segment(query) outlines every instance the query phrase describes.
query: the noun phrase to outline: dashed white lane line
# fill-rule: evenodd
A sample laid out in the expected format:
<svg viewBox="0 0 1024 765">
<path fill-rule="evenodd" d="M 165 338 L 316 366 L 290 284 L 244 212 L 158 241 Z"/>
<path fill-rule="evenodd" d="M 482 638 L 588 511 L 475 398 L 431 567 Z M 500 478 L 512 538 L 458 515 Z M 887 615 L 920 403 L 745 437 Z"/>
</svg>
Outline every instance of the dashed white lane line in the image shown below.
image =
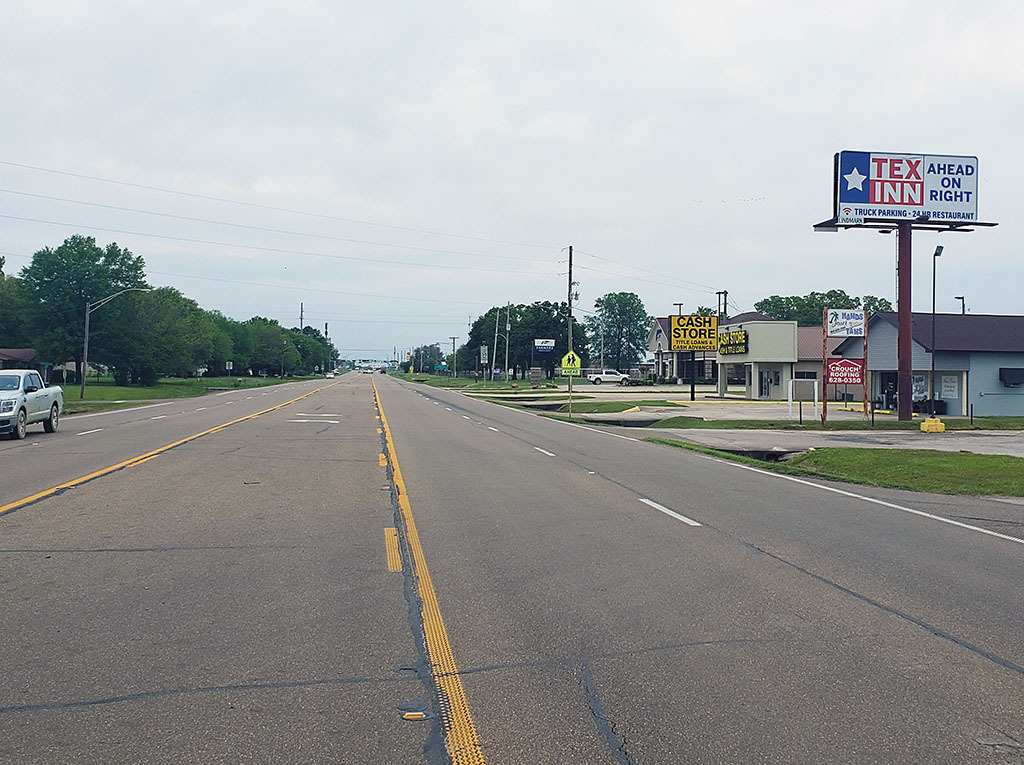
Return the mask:
<svg viewBox="0 0 1024 765">
<path fill-rule="evenodd" d="M 463 415 L 462 414 L 463 419 L 470 420 L 471 418 L 469 416 Z"/>
<path fill-rule="evenodd" d="M 156 420 L 165 418 L 169 415 L 159 415 L 149 418 L 152 420 Z"/>
<path fill-rule="evenodd" d="M 546 455 L 547 456 L 554 457 L 557 455 L 538 447 L 534 446 L 533 448 L 538 451 Z"/>
<path fill-rule="evenodd" d="M 445 407 L 446 411 L 452 411 L 452 409 L 447 407 Z"/>
<path fill-rule="evenodd" d="M 96 428 L 98 429 L 94 429 L 81 432 L 74 434 L 78 436 L 86 435 L 102 431 L 104 429 L 100 428 Z"/>
<path fill-rule="evenodd" d="M 123 414 L 145 409 L 154 408 L 170 405 L 177 402 L 171 401 L 161 403 L 129 408 L 130 409 L 117 409 L 87 414 L 69 416 L 65 419 L 82 419 L 92 417 L 104 416 L 112 414 Z"/>
<path fill-rule="evenodd" d="M 299 423 L 319 423 L 340 424 L 340 421 L 335 420 L 321 419 L 290 419 L 286 422 Z"/>
<path fill-rule="evenodd" d="M 495 432 L 500 432 L 498 429 L 491 426 L 488 426 L 488 429 Z"/>
<path fill-rule="evenodd" d="M 207 409 L 207 407 L 200 407 L 194 410 L 194 411 L 198 412 L 199 411 L 203 411 Z"/>
<path fill-rule="evenodd" d="M 639 498 L 639 501 L 661 512 L 685 523 L 691 526 L 698 527 L 702 526 L 702 524 L 694 520 L 673 511 L 653 501 L 646 498 Z"/>
</svg>

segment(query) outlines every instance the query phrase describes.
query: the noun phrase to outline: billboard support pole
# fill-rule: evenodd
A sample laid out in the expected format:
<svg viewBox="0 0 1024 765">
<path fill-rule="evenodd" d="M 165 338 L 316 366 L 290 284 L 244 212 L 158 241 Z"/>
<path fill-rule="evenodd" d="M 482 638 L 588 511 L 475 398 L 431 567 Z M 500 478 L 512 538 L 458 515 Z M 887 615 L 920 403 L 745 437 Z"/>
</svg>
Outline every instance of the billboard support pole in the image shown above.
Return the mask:
<svg viewBox="0 0 1024 765">
<path fill-rule="evenodd" d="M 827 306 L 823 306 L 822 321 L 823 346 L 822 361 L 822 394 L 821 422 L 824 427 L 827 419 L 827 378 L 828 374 L 827 367 L 828 363 L 827 346 L 828 329 L 827 328 L 827 316 L 828 310 Z"/>
<path fill-rule="evenodd" d="M 898 375 L 897 383 L 898 407 L 898 421 L 912 421 L 912 335 L 911 286 L 912 222 L 899 222 L 897 226 L 897 269 L 898 357 L 897 361 Z"/>
<path fill-rule="evenodd" d="M 868 395 L 869 391 L 868 376 L 868 313 L 865 309 L 864 316 L 864 326 L 863 349 L 862 358 L 863 356 L 862 382 L 863 386 L 862 399 L 863 417 L 866 421 L 868 414 L 867 408 L 868 406 Z"/>
</svg>

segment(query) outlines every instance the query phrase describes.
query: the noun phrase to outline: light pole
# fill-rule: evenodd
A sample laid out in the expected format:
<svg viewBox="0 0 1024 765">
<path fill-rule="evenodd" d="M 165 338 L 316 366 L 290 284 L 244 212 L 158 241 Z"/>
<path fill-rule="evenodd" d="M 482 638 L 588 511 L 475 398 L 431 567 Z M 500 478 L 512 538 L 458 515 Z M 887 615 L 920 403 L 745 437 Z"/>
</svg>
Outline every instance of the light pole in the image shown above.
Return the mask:
<svg viewBox="0 0 1024 765">
<path fill-rule="evenodd" d="M 965 304 L 965 296 L 955 296 L 954 300 L 955 299 L 961 301 L 961 315 L 965 315 L 966 311 Z"/>
<path fill-rule="evenodd" d="M 92 303 L 86 303 L 85 310 L 84 337 L 82 367 L 80 394 L 80 399 L 84 399 L 87 369 L 89 338 L 90 316 L 92 312 L 100 308 L 118 296 L 130 291 L 153 291 L 152 288 L 126 288 Z"/>
<path fill-rule="evenodd" d="M 934 384 L 935 368 L 935 357 L 936 351 L 935 346 L 936 298 L 936 270 L 937 258 L 941 256 L 943 249 L 943 245 L 937 245 L 933 255 L 933 268 L 931 334 L 931 368 L 929 384 L 930 412 L 933 418 L 935 414 Z"/>
</svg>

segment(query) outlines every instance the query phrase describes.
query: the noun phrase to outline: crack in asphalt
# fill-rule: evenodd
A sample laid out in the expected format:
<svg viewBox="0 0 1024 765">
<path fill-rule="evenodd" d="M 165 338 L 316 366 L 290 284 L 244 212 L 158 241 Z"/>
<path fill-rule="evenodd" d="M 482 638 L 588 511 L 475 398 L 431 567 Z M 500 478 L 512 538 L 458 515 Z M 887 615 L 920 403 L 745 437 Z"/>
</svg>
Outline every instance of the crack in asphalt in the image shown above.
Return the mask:
<svg viewBox="0 0 1024 765">
<path fill-rule="evenodd" d="M 605 712 L 599 700 L 596 686 L 589 660 L 584 657 L 579 664 L 581 675 L 581 683 L 588 706 L 598 731 L 607 744 L 613 756 L 621 765 L 636 765 L 636 761 L 631 756 L 627 750 L 625 737 L 617 732 L 615 723 Z"/>
</svg>

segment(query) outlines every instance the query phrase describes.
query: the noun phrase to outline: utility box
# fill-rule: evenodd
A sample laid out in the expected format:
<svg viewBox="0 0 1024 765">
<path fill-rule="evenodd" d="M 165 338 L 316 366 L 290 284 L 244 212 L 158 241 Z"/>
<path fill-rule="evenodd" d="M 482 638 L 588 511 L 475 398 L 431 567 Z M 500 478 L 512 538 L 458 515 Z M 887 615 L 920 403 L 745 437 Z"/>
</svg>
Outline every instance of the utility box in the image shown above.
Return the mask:
<svg viewBox="0 0 1024 765">
<path fill-rule="evenodd" d="M 938 418 L 928 417 L 921 422 L 920 428 L 922 432 L 935 433 L 940 433 L 945 432 L 945 424 Z"/>
</svg>

